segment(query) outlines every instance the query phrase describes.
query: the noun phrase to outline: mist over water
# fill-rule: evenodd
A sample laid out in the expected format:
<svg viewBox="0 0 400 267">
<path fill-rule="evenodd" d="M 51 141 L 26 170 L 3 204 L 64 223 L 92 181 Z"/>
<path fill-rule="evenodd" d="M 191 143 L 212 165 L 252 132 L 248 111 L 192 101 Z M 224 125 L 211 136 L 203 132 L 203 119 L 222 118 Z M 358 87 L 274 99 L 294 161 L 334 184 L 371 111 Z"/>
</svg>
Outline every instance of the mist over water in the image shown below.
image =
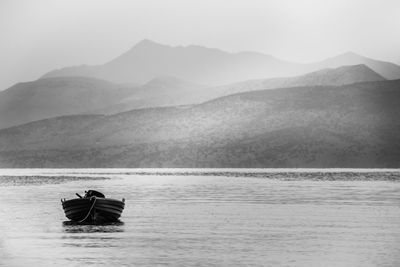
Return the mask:
<svg viewBox="0 0 400 267">
<path fill-rule="evenodd" d="M 0 266 L 153 266 L 158 265 L 181 266 L 395 266 L 400 265 L 400 172 L 396 170 L 375 171 L 343 170 L 130 170 L 97 170 L 93 169 L 77 170 L 1 170 L 0 178 Z M 60 198 L 71 198 L 87 189 L 99 190 L 108 197 L 126 200 L 126 206 L 119 223 L 104 225 L 77 225 L 67 221 L 61 206 Z"/>
</svg>

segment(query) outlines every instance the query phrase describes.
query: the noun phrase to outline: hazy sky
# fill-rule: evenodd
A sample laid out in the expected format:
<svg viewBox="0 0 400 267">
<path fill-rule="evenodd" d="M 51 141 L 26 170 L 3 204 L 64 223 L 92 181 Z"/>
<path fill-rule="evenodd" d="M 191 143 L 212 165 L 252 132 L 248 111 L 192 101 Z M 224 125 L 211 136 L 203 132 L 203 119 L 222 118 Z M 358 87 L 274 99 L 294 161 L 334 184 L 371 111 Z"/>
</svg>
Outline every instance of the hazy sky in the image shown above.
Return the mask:
<svg viewBox="0 0 400 267">
<path fill-rule="evenodd" d="M 394 0 L 201 0 L 197 1 L 185 0 L 151 0 L 135 1 L 111 0 L 107 1 L 93 0 L 0 0 L 0 90 L 8 87 L 17 82 L 33 80 L 50 70 L 71 65 L 104 63 L 129 49 L 136 43 L 145 38 L 161 43 L 173 45 L 187 45 L 194 44 L 218 48 L 231 52 L 246 50 L 258 51 L 291 61 L 308 62 L 322 59 L 348 51 L 352 51 L 370 57 L 400 63 L 400 0 Z"/>
</svg>

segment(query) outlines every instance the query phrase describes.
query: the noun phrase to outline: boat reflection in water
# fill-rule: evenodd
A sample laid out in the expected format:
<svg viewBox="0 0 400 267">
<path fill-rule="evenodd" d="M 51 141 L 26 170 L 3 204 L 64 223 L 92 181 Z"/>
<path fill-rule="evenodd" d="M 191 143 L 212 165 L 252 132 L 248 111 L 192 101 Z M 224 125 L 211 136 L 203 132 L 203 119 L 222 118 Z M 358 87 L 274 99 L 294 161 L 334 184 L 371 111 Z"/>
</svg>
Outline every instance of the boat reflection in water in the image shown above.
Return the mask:
<svg viewBox="0 0 400 267">
<path fill-rule="evenodd" d="M 82 223 L 71 221 L 65 221 L 62 223 L 63 227 L 63 231 L 66 233 L 115 233 L 124 232 L 124 228 L 123 227 L 124 223 L 120 221 L 118 222 L 114 222 L 98 224 L 88 223 Z"/>
</svg>

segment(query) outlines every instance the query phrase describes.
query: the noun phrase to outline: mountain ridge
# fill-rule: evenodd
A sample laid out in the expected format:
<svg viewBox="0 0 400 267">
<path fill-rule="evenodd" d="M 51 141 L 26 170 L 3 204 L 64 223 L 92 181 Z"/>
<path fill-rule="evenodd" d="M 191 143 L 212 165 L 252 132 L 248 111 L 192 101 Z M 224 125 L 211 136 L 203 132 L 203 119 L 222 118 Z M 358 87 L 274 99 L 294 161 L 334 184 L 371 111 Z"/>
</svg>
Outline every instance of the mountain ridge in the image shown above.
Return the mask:
<svg viewBox="0 0 400 267">
<path fill-rule="evenodd" d="M 268 55 L 260 54 L 255 58 L 254 54 L 238 53 L 230 53 L 214 48 L 210 48 L 199 46 L 173 46 L 161 44 L 148 40 L 143 40 L 121 55 L 101 65 L 93 66 L 86 66 L 70 67 L 48 72 L 41 77 L 77 75 L 80 71 L 83 76 L 91 76 L 98 77 L 115 82 L 134 82 L 143 83 L 157 76 L 164 75 L 177 77 L 181 79 L 186 79 L 201 84 L 225 83 L 228 81 L 240 81 L 242 77 L 256 77 L 255 75 L 262 75 L 264 71 L 259 68 L 265 68 L 277 73 L 279 73 L 273 69 L 285 67 L 288 63 L 280 60 Z M 225 71 L 228 67 L 231 71 Z"/>
<path fill-rule="evenodd" d="M 231 53 L 218 49 L 199 46 L 173 46 L 161 44 L 148 40 L 143 40 L 121 55 L 101 65 L 93 66 L 86 66 L 68 67 L 46 73 L 41 77 L 62 76 L 85 76 L 96 77 L 118 83 L 130 82 L 143 83 L 157 76 L 164 75 L 172 76 L 198 83 L 213 86 L 239 82 L 244 80 L 291 76 L 301 75 L 310 72 L 326 68 L 347 65 L 365 64 L 379 74 L 387 79 L 400 79 L 400 66 L 393 63 L 371 59 L 351 52 L 344 53 L 318 62 L 303 64 L 282 60 L 266 54 L 248 51 Z"/>
<path fill-rule="evenodd" d="M 45 118 L 71 114 L 85 113 L 100 114 L 113 114 L 134 109 L 162 106 L 177 106 L 198 104 L 214 98 L 239 92 L 257 90 L 301 86 L 328 85 L 339 85 L 357 82 L 379 80 L 385 79 L 364 65 L 355 65 L 317 71 L 300 76 L 248 81 L 219 87 L 208 87 L 204 85 L 197 84 L 174 77 L 165 75 L 156 77 L 142 85 L 119 85 L 103 80 L 87 77 L 56 77 L 40 79 L 32 82 L 18 84 L 5 91 L 0 92 L 0 128 L 3 128 Z M 15 95 L 23 89 L 23 94 Z"/>
<path fill-rule="evenodd" d="M 213 90 L 220 91 L 222 95 L 227 95 L 235 93 L 242 92 L 266 89 L 272 89 L 290 87 L 326 85 L 332 85 L 337 86 L 361 82 L 372 81 L 382 81 L 386 79 L 372 70 L 364 64 L 344 66 L 334 68 L 328 68 L 312 72 L 299 76 L 252 80 L 242 82 L 218 87 Z"/>
<path fill-rule="evenodd" d="M 4 128 L 36 120 L 64 115 L 85 113 L 115 103 L 130 94 L 132 89 L 127 87 L 122 87 L 111 82 L 95 78 L 87 77 L 50 77 L 30 82 L 19 83 L 6 90 L 0 92 L 0 128 Z"/>
<path fill-rule="evenodd" d="M 107 114 L 121 112 L 126 110 L 158 106 L 169 106 L 195 103 L 199 94 L 194 93 L 199 92 L 206 86 L 196 84 L 173 77 L 167 76 L 156 77 L 143 85 L 120 85 L 108 81 L 95 78 L 78 76 L 80 77 L 51 77 L 23 83 L 19 83 L 1 92 L 0 93 L 0 129 L 42 119 L 65 115 L 80 114 Z"/>
<path fill-rule="evenodd" d="M 398 168 L 400 160 L 399 120 L 400 80 L 366 82 L 340 86 L 313 86 L 254 91 L 226 96 L 186 108 L 171 107 L 136 110 L 107 116 L 81 115 L 50 119 L 16 127 L 0 130 L 0 167 L 189 167 L 330 167 L 355 167 Z"/>
<path fill-rule="evenodd" d="M 400 79 L 399 74 L 400 70 L 400 66 L 393 63 L 380 60 L 376 60 L 368 57 L 362 56 L 353 52 L 350 51 L 343 53 L 333 57 L 328 58 L 322 61 L 314 63 L 320 67 L 318 68 L 323 68 L 324 66 L 329 67 L 337 67 L 345 65 L 363 64 L 367 66 L 385 78 L 390 80 L 393 79 Z"/>
</svg>

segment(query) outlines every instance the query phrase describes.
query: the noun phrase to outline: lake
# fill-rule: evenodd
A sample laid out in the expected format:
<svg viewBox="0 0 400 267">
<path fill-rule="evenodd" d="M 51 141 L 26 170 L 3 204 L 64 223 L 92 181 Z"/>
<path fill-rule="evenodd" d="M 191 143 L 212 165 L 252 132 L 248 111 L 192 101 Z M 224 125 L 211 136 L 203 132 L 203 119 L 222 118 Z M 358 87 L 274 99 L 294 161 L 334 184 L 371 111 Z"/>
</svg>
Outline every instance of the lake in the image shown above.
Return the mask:
<svg viewBox="0 0 400 267">
<path fill-rule="evenodd" d="M 286 170 L 272 169 L 238 170 L 212 169 L 196 170 L 175 169 L 8 169 L 0 171 L 0 266 L 184 266 L 400 266 L 400 170 Z M 68 223 L 61 206 L 60 198 L 75 198 L 75 193 L 83 194 L 86 189 L 94 189 L 102 192 L 108 197 L 119 199 L 126 198 L 126 204 L 120 223 L 104 225 L 78 225 Z"/>
</svg>

